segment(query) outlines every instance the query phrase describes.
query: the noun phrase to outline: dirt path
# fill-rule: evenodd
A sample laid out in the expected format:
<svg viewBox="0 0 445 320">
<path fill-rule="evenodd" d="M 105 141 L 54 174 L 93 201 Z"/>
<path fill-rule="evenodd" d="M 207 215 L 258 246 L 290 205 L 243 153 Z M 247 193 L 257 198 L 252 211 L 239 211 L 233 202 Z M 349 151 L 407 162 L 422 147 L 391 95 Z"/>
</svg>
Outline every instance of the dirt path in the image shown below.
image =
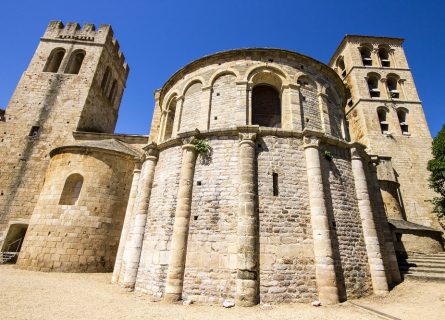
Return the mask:
<svg viewBox="0 0 445 320">
<path fill-rule="evenodd" d="M 315 307 L 305 304 L 298 304 L 273 306 L 273 310 L 263 310 L 259 307 L 226 309 L 219 306 L 208 306 L 198 305 L 184 306 L 150 302 L 147 296 L 136 293 L 129 293 L 118 287 L 109 283 L 111 274 L 78 274 L 44 273 L 19 270 L 11 266 L 0 266 L 0 319 L 108 319 L 191 319 L 222 319 L 226 320 L 237 319 L 266 319 L 270 320 L 303 319 L 380 319 L 347 303 L 329 307 Z M 424 320 L 443 319 L 445 314 L 445 284 L 405 283 L 394 290 L 386 298 L 372 297 L 355 301 L 362 304 L 403 319 L 412 319 L 419 320 L 420 315 Z"/>
</svg>

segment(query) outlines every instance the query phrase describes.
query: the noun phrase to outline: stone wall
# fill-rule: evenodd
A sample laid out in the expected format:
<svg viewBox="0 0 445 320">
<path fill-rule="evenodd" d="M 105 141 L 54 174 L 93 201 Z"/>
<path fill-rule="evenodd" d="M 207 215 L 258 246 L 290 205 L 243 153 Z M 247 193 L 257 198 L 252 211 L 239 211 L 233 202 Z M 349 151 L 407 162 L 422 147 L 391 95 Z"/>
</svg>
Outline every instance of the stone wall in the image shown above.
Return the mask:
<svg viewBox="0 0 445 320">
<path fill-rule="evenodd" d="M 260 283 L 260 300 L 266 303 L 279 302 L 306 302 L 316 299 L 317 294 L 312 236 L 308 197 L 306 170 L 303 148 L 301 139 L 279 138 L 271 136 L 266 136 L 258 140 L 257 150 L 258 154 L 258 199 L 259 209 Z M 273 173 L 278 174 L 278 195 L 274 197 L 273 190 Z"/>
<path fill-rule="evenodd" d="M 144 237 L 143 247 L 140 260 L 135 289 L 141 291 L 147 292 L 155 296 L 160 297 L 165 287 L 165 282 L 167 269 L 174 215 L 176 207 L 176 200 L 178 188 L 181 163 L 181 151 L 180 147 L 172 147 L 160 152 L 158 163 L 156 167 L 153 185 L 151 192 L 147 221 Z"/>
<path fill-rule="evenodd" d="M 52 158 L 38 202 L 34 210 L 18 262 L 19 267 L 35 270 L 47 271 L 80 272 L 84 271 L 93 272 L 102 272 L 111 271 L 113 267 L 131 184 L 134 163 L 128 158 L 104 152 L 73 151 L 57 154 Z M 83 183 L 78 200 L 74 205 L 68 205 L 60 204 L 61 195 L 67 178 L 74 173 L 83 175 Z"/>
<path fill-rule="evenodd" d="M 270 85 L 279 91 L 281 106 L 281 128 L 300 131 L 304 127 L 325 132 L 341 138 L 344 134 L 338 130 L 331 130 L 329 123 L 335 128 L 340 128 L 343 118 L 342 106 L 346 102 L 344 89 L 335 73 L 318 62 L 307 57 L 286 51 L 271 49 L 249 49 L 229 51 L 195 61 L 176 73 L 157 94 L 156 104 L 151 130 L 151 139 L 161 143 L 164 139 L 163 133 L 170 124 L 165 123 L 169 121 L 179 124 L 179 131 L 173 131 L 173 136 L 197 128 L 201 130 L 211 130 L 226 127 L 248 125 L 252 124 L 252 89 L 257 85 Z M 325 93 L 328 87 L 338 99 L 331 99 L 331 109 L 335 109 L 335 113 L 330 112 L 319 95 Z M 174 119 L 168 120 L 167 112 L 172 99 L 177 101 Z"/>
<path fill-rule="evenodd" d="M 70 23 L 65 26 L 58 21 L 50 23 L 18 85 L 5 111 L 5 121 L 0 121 L 0 140 L 2 151 L 0 155 L 0 236 L 0 244 L 6 235 L 9 222 L 14 221 L 28 222 L 35 206 L 44 181 L 44 177 L 49 161 L 49 153 L 51 149 L 74 142 L 72 132 L 80 128 L 98 131 L 113 132 L 116 121 L 118 109 L 128 70 L 109 25 L 103 25 L 96 32 L 93 25 L 87 24 L 81 29 L 77 23 Z M 119 90 L 113 106 L 103 98 L 102 90 L 100 86 L 101 78 L 107 65 L 112 66 L 119 81 Z M 78 74 L 68 74 L 64 72 L 74 50 L 84 50 L 86 54 Z M 64 49 L 65 53 L 57 73 L 44 71 L 45 66 L 54 49 Z"/>
<path fill-rule="evenodd" d="M 331 235 L 335 254 L 337 279 L 340 293 L 344 300 L 347 298 L 355 298 L 363 296 L 367 294 L 372 290 L 366 249 L 364 241 L 360 215 L 358 209 L 354 186 L 354 178 L 352 174 L 350 151 L 330 146 L 324 146 L 321 150 L 321 160 L 326 201 L 332 229 Z M 325 151 L 329 151 L 334 157 L 331 161 L 327 160 L 323 155 Z"/>
<path fill-rule="evenodd" d="M 225 299 L 233 299 L 235 294 L 236 266 L 236 215 L 238 207 L 239 182 L 238 165 L 238 142 L 236 136 L 219 136 L 210 138 L 211 153 L 209 157 L 199 155 L 195 168 L 190 225 L 185 270 L 183 295 L 197 301 L 202 300 L 210 302 L 221 302 Z"/>
</svg>

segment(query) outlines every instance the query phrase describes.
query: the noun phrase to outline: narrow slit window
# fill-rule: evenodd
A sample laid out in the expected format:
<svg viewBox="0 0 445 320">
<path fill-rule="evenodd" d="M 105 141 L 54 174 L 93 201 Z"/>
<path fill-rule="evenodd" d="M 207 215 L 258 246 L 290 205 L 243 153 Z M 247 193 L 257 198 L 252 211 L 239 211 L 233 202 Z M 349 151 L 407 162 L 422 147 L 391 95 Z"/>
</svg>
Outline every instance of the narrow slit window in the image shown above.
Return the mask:
<svg viewBox="0 0 445 320">
<path fill-rule="evenodd" d="M 278 174 L 277 173 L 273 173 L 272 175 L 273 185 L 273 196 L 278 196 L 279 194 L 278 178 Z"/>
</svg>

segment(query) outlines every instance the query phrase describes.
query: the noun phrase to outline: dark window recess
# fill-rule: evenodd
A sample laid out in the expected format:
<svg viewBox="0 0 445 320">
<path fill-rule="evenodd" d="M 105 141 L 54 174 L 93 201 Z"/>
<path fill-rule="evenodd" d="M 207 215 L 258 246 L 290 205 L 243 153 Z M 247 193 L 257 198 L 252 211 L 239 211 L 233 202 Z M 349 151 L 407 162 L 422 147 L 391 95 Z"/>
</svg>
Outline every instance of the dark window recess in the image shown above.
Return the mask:
<svg viewBox="0 0 445 320">
<path fill-rule="evenodd" d="M 216 116 L 215 115 L 214 120 L 217 120 L 219 118 Z"/>
<path fill-rule="evenodd" d="M 193 217 L 195 221 L 198 220 L 198 216 L 196 215 Z"/>
<path fill-rule="evenodd" d="M 220 96 L 220 93 L 216 93 L 216 96 Z"/>
<path fill-rule="evenodd" d="M 278 196 L 279 192 L 278 183 L 278 175 L 277 173 L 273 173 L 272 175 L 273 183 L 273 196 Z"/>
<path fill-rule="evenodd" d="M 40 127 L 38 126 L 32 126 L 31 131 L 30 129 L 29 137 L 33 137 L 35 138 L 39 136 Z"/>
<path fill-rule="evenodd" d="M 200 186 L 202 185 L 201 181 L 197 181 L 197 185 Z"/>
</svg>

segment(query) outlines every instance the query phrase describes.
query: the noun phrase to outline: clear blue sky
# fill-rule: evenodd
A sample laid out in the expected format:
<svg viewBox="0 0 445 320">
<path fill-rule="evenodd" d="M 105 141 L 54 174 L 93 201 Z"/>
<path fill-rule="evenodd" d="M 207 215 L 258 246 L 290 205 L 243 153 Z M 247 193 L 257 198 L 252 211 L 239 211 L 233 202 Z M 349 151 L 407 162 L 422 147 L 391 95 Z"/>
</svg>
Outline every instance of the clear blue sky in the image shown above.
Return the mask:
<svg viewBox="0 0 445 320">
<path fill-rule="evenodd" d="M 148 134 L 153 108 L 153 91 L 158 88 L 178 69 L 201 56 L 224 50 L 243 47 L 276 47 L 300 52 L 326 63 L 345 34 L 358 34 L 402 37 L 406 39 L 405 49 L 424 108 L 431 132 L 435 136 L 445 122 L 444 107 L 445 82 L 444 78 L 445 64 L 445 1 L 386 0 L 358 1 L 282 1 L 278 0 L 196 1 L 192 0 L 182 1 L 152 0 L 148 1 L 82 0 L 68 1 L 19 0 L 15 1 L 0 1 L 0 26 L 2 33 L 0 56 L 0 107 L 5 108 L 22 73 L 26 69 L 41 36 L 50 20 L 72 21 L 82 23 L 111 24 L 131 69 L 120 111 L 116 132 Z"/>
</svg>

